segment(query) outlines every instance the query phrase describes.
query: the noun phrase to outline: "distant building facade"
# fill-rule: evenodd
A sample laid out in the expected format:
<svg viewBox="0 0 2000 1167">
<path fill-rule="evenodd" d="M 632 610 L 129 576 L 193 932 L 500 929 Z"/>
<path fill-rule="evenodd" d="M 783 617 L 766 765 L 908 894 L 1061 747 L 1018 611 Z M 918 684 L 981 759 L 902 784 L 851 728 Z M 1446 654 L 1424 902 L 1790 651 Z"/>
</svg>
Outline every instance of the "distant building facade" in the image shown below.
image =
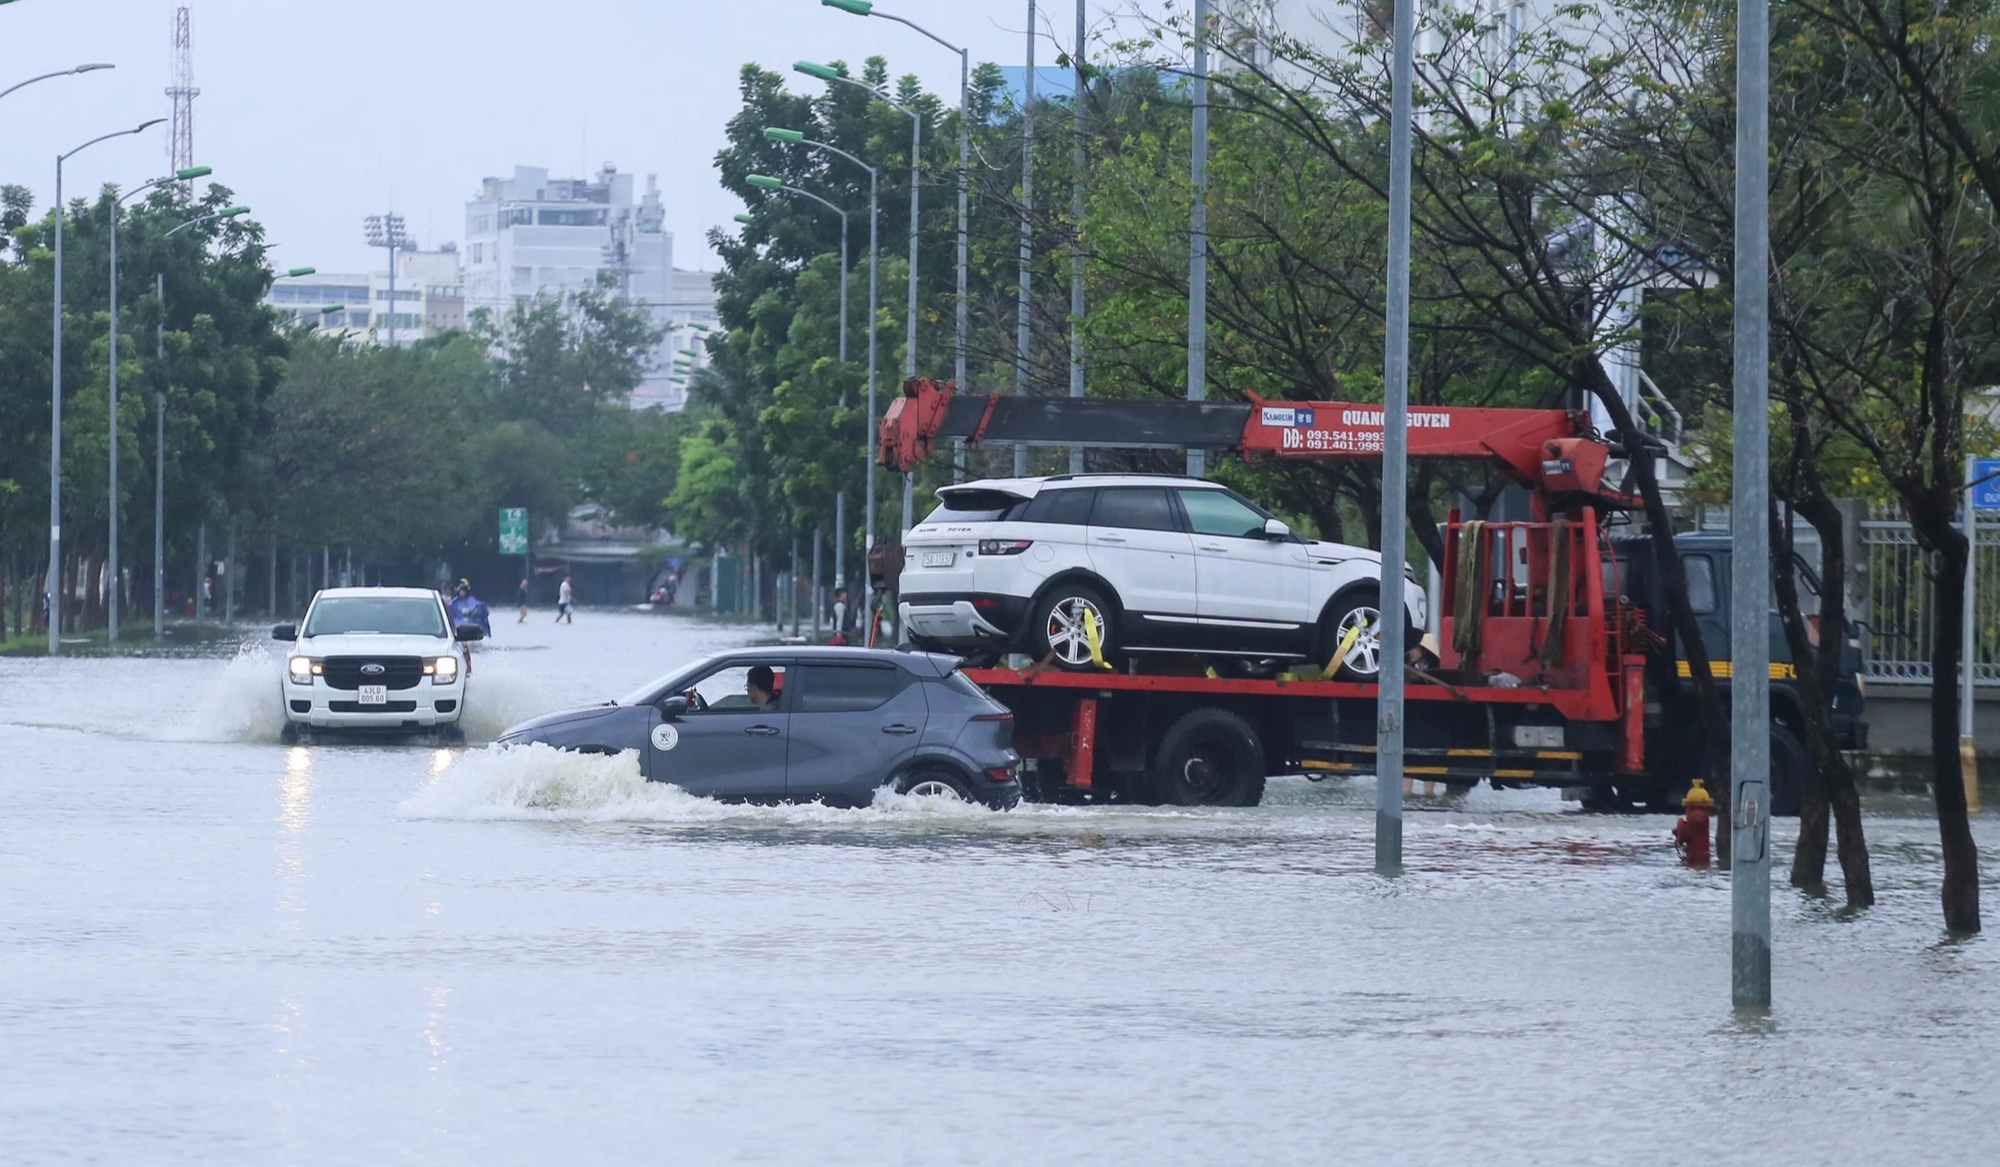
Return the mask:
<svg viewBox="0 0 2000 1167">
<path fill-rule="evenodd" d="M 264 300 L 286 321 L 372 343 L 388 344 L 392 321 L 398 346 L 467 327 L 467 310 L 456 245 L 447 243 L 435 251 L 411 250 L 396 254 L 396 277 L 392 300 L 389 273 L 321 273 L 276 279 Z"/>
<path fill-rule="evenodd" d="M 677 410 L 685 403 L 685 379 L 673 374 L 678 350 L 694 348 L 693 368 L 707 360 L 698 325 L 714 327 L 714 298 L 707 274 L 677 272 L 672 263 L 673 236 L 666 228 L 655 175 L 647 177 L 645 191 L 635 196 L 634 177 L 606 164 L 593 179 L 553 178 L 546 168 L 516 166 L 510 178 L 487 177 L 466 208 L 463 309 L 503 315 L 518 302 L 586 290 L 609 272 L 620 297 L 646 306 L 654 321 L 671 329 L 656 351 L 644 381 L 630 396 L 633 407 Z M 681 276 L 699 276 L 700 289 Z"/>
</svg>

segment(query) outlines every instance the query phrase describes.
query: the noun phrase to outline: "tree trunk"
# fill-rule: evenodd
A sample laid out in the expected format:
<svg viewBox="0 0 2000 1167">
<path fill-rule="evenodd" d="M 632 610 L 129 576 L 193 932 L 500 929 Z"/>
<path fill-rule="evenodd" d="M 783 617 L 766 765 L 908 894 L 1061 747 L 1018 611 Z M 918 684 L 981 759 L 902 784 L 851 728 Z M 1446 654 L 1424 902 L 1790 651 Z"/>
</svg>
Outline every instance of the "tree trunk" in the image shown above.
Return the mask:
<svg viewBox="0 0 2000 1167">
<path fill-rule="evenodd" d="M 1966 579 L 1968 545 L 1964 535 L 1953 527 L 1949 503 L 1935 506 L 1927 495 L 1904 499 L 1916 534 L 1932 553 L 1935 566 L 1931 666 L 1931 729 L 1933 776 L 1932 786 L 1943 857 L 1941 904 L 1947 931 L 1969 935 L 1981 931 L 1977 848 L 1971 832 L 1960 769 L 1958 692 L 1960 640 L 1963 628 L 1962 594 Z M 1947 500 L 1957 492 L 1942 491 Z"/>
</svg>

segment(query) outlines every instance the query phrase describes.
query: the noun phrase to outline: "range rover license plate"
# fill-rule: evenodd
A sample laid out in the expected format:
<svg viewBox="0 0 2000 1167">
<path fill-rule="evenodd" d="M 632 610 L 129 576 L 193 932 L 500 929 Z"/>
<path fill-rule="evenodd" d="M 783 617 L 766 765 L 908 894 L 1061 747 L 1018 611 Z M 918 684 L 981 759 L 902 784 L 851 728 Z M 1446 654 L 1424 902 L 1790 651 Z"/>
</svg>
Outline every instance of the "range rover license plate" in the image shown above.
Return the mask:
<svg viewBox="0 0 2000 1167">
<path fill-rule="evenodd" d="M 361 705 L 384 705 L 387 701 L 387 690 L 385 685 L 364 685 L 359 686 L 357 702 Z"/>
<path fill-rule="evenodd" d="M 921 565 L 927 568 L 952 566 L 954 559 L 954 551 L 935 551 L 922 553 Z"/>
</svg>

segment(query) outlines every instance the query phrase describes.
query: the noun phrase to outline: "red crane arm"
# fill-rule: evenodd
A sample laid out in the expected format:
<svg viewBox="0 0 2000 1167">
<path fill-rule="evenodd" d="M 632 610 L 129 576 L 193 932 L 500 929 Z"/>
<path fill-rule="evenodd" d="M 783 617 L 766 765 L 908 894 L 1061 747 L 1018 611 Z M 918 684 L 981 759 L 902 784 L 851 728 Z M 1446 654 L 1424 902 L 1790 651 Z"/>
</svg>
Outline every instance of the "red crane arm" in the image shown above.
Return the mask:
<svg viewBox="0 0 2000 1167">
<path fill-rule="evenodd" d="M 880 425 L 880 461 L 892 470 L 907 470 L 927 459 L 936 443 L 956 439 L 1041 445 L 1138 448 L 1207 448 L 1289 459 L 1380 459 L 1385 440 L 1381 405 L 1327 401 L 1222 403 L 1086 398 L 954 397 L 952 384 L 913 377 L 891 405 Z M 1409 457 L 1487 462 L 1522 484 L 1552 495 L 1587 495 L 1625 506 L 1631 500 L 1602 481 L 1612 448 L 1594 433 L 1587 415 L 1567 410 L 1424 406 L 1408 411 Z"/>
</svg>

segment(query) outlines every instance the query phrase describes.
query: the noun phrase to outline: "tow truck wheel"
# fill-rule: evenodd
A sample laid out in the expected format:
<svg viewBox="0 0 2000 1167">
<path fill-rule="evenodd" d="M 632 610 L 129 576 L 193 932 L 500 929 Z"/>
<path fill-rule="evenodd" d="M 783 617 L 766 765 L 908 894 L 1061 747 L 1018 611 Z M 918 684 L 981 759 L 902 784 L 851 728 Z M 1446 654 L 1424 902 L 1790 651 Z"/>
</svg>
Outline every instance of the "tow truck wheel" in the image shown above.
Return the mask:
<svg viewBox="0 0 2000 1167">
<path fill-rule="evenodd" d="M 1250 807 L 1260 803 L 1265 788 L 1265 757 L 1254 728 L 1237 714 L 1218 708 L 1199 708 L 1180 715 L 1163 736 L 1151 775 L 1151 792 L 1166 804 Z"/>
<path fill-rule="evenodd" d="M 1800 813 L 1806 769 L 1811 763 L 1806 748 L 1788 724 L 1781 721 L 1773 721 L 1770 745 L 1771 765 L 1769 798 L 1771 815 L 1796 818 Z"/>
<path fill-rule="evenodd" d="M 1093 620 L 1097 629 L 1100 655 L 1108 659 L 1113 649 L 1115 630 L 1110 606 L 1094 587 L 1080 583 L 1059 583 L 1047 591 L 1035 606 L 1028 628 L 1029 653 L 1039 660 L 1051 658 L 1058 667 L 1068 670 L 1089 670 L 1094 668 L 1087 629 Z"/>
</svg>

